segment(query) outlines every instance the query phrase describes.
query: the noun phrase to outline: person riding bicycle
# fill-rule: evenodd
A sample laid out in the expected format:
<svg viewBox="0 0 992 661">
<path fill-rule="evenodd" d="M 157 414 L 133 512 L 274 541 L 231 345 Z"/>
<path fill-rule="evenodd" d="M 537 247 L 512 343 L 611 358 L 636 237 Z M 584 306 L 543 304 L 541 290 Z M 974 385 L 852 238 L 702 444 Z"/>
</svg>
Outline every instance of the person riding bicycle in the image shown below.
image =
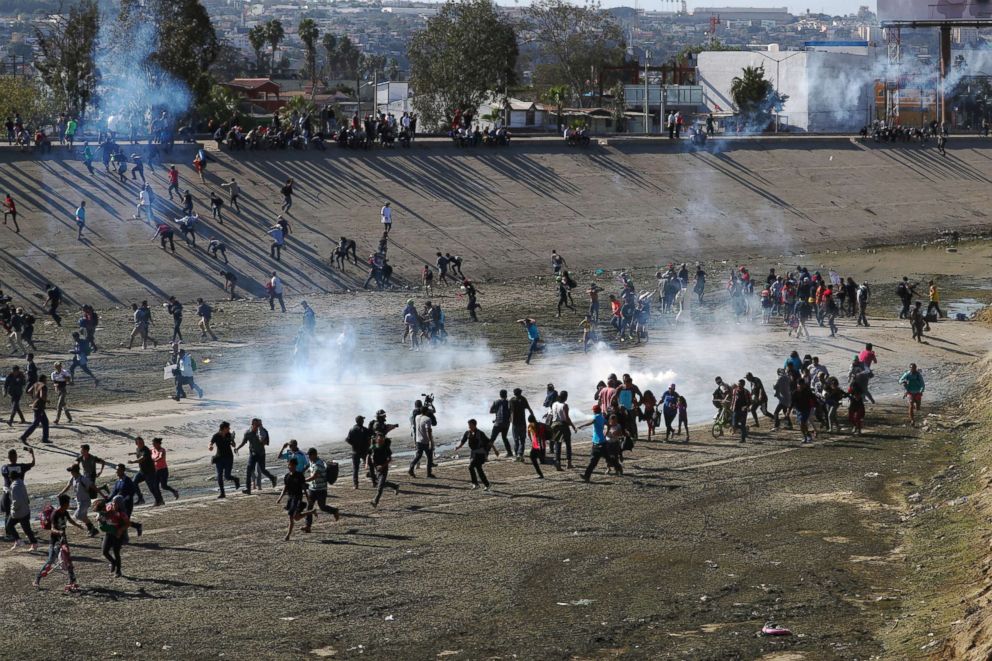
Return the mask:
<svg viewBox="0 0 992 661">
<path fill-rule="evenodd" d="M 721 421 L 722 424 L 729 424 L 732 398 L 732 390 L 730 386 L 723 381 L 718 375 L 715 379 L 717 386 L 712 395 L 712 402 L 717 411 L 713 419 Z"/>
</svg>

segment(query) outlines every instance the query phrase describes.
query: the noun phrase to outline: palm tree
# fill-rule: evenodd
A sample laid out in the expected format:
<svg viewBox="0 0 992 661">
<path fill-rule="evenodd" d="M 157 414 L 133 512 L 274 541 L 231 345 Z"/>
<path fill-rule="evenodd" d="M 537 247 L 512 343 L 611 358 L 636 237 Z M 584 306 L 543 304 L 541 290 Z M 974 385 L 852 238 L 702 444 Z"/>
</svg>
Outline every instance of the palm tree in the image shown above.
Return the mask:
<svg viewBox="0 0 992 661">
<path fill-rule="evenodd" d="M 303 18 L 299 24 L 298 29 L 299 36 L 304 45 L 306 65 L 309 74 L 311 85 L 311 98 L 315 97 L 317 81 L 316 50 L 319 31 L 315 22 L 309 18 Z"/>
<path fill-rule="evenodd" d="M 271 47 L 270 75 L 274 75 L 276 60 L 276 54 L 279 44 L 284 38 L 285 32 L 281 22 L 277 19 L 272 19 L 265 24 L 266 38 Z"/>
<path fill-rule="evenodd" d="M 762 131 L 766 129 L 771 120 L 773 111 L 780 112 L 783 105 L 789 97 L 778 92 L 772 83 L 764 78 L 764 70 L 763 66 L 743 68 L 741 76 L 733 78 L 730 89 L 732 98 L 740 114 L 750 130 Z"/>
<path fill-rule="evenodd" d="M 569 88 L 565 85 L 558 85 L 550 88 L 544 93 L 544 101 L 556 107 L 557 125 L 559 133 L 562 127 L 562 113 L 564 105 L 569 96 Z"/>
<path fill-rule="evenodd" d="M 261 74 L 262 66 L 262 52 L 268 40 L 265 25 L 260 24 L 253 27 L 249 30 L 247 35 L 249 43 L 256 57 L 256 71 Z"/>
<path fill-rule="evenodd" d="M 336 78 L 338 71 L 338 43 L 337 38 L 334 34 L 326 33 L 323 38 L 322 45 L 326 52 L 327 64 L 327 77 L 330 79 Z"/>
</svg>

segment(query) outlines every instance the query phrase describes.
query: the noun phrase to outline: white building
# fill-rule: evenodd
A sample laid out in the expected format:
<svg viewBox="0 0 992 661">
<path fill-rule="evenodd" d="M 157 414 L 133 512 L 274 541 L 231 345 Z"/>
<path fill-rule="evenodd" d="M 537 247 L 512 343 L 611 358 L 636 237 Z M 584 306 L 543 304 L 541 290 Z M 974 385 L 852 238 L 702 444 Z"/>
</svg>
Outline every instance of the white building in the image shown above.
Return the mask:
<svg viewBox="0 0 992 661">
<path fill-rule="evenodd" d="M 728 114 L 736 112 L 730 91 L 733 78 L 740 76 L 745 67 L 764 67 L 764 75 L 780 93 L 789 96 L 777 116 L 779 130 L 823 133 L 856 131 L 873 119 L 873 54 L 861 55 L 845 53 L 812 51 L 779 51 L 773 44 L 768 51 L 743 51 L 701 52 L 698 57 L 698 83 L 703 87 L 703 105 L 709 113 Z"/>
</svg>

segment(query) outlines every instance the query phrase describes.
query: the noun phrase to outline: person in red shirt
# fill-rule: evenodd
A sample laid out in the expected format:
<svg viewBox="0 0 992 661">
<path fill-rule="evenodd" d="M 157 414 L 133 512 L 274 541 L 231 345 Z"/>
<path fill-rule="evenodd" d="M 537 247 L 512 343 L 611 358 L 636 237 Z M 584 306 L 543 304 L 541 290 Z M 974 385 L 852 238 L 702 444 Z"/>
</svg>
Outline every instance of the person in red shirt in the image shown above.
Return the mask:
<svg viewBox="0 0 992 661">
<path fill-rule="evenodd" d="M 870 370 L 873 364 L 877 363 L 877 357 L 873 349 L 873 343 L 866 343 L 865 347 L 866 348 L 859 353 L 858 358 L 864 368 Z"/>
<path fill-rule="evenodd" d="M 7 223 L 8 216 L 10 216 L 14 224 L 15 232 L 19 233 L 19 227 L 17 221 L 17 213 L 16 206 L 10 194 L 7 193 L 3 202 L 4 210 L 4 219 L 3 224 L 6 225 Z"/>
<path fill-rule="evenodd" d="M 179 499 L 179 494 L 176 489 L 168 485 L 169 472 L 166 457 L 166 451 L 162 444 L 162 439 L 157 437 L 152 439 L 151 457 L 154 462 L 155 474 L 160 489 L 172 493 L 175 499 Z"/>
<path fill-rule="evenodd" d="M 171 201 L 173 198 L 173 190 L 181 199 L 182 195 L 179 188 L 179 173 L 175 165 L 171 165 L 168 174 L 169 183 L 168 192 Z"/>
</svg>

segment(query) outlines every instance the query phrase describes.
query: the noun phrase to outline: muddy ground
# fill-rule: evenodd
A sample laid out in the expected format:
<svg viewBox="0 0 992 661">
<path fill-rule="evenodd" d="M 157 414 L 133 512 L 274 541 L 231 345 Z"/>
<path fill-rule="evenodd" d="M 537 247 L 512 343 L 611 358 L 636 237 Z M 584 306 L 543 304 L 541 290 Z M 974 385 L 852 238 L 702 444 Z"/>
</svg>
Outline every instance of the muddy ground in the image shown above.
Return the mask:
<svg viewBox="0 0 992 661">
<path fill-rule="evenodd" d="M 206 399 L 173 403 L 161 374 L 164 352 L 120 349 L 129 326 L 126 312 L 106 310 L 92 367 L 105 382 L 95 389 L 84 377 L 72 393 L 80 405 L 75 424 L 57 428 L 28 485 L 35 496 L 54 493 L 70 451 L 85 440 L 110 461 L 122 460 L 132 434 L 164 435 L 183 497 L 159 509 L 137 508 L 147 533 L 124 551 L 124 579 L 109 578 L 95 543 L 73 534 L 81 592 L 65 596 L 56 574 L 37 592 L 29 584 L 43 558 L 24 552 L 0 554 L 5 592 L 0 639 L 21 658 L 178 657 L 563 658 L 906 658 L 932 642 L 931 630 L 912 624 L 924 615 L 947 625 L 952 609 L 924 612 L 911 602 L 922 584 L 938 575 L 914 576 L 907 496 L 920 490 L 961 451 L 955 433 L 935 427 L 909 429 L 894 380 L 912 359 L 928 374 L 928 411 L 942 411 L 963 398 L 987 349 L 990 331 L 979 323 L 940 322 L 925 346 L 911 345 L 905 324 L 894 318 L 893 278 L 941 276 L 945 298 L 989 299 L 980 276 L 987 271 L 990 245 L 976 242 L 945 253 L 946 246 L 816 255 L 799 260 L 878 282 L 878 320 L 867 330 L 844 318 L 837 340 L 814 327 L 812 342 L 795 342 L 780 327 L 734 326 L 716 282 L 727 265 L 709 262 L 711 304 L 692 308 L 681 328 L 658 314 L 646 347 L 611 346 L 585 358 L 576 347 L 578 312 L 554 320 L 551 278 L 481 282 L 482 323 L 469 324 L 454 292 L 441 292 L 455 348 L 439 368 L 433 352 L 412 353 L 399 343 L 398 315 L 408 292 L 310 297 L 329 338 L 348 320 L 359 336 L 355 362 L 391 367 L 374 373 L 376 402 L 362 397 L 370 383 L 320 379 L 290 391 L 282 380 L 299 314 L 274 315 L 262 301 L 218 303 L 217 343 L 189 343 L 201 363 Z M 574 382 L 581 410 L 604 369 L 666 371 L 700 391 L 713 375 L 700 353 L 708 351 L 731 379 L 751 368 L 770 386 L 774 369 L 792 348 L 821 355 L 836 373 L 865 341 L 875 341 L 883 359 L 865 436 L 824 435 L 811 447 L 800 447 L 796 433 L 772 433 L 764 420 L 745 446 L 696 425 L 690 444 L 638 443 L 622 479 L 599 472 L 587 486 L 576 471 L 554 472 L 538 481 L 530 466 L 497 460 L 486 465 L 496 490 L 488 494 L 468 490 L 467 466 L 445 449 L 439 480 L 413 479 L 394 469 L 401 491 L 372 510 L 368 483 L 353 491 L 346 473 L 331 491 L 343 520 L 318 519 L 313 532 L 283 543 L 284 520 L 272 490 L 215 502 L 204 444 L 220 417 L 242 423 L 262 408 L 278 442 L 292 434 L 341 459 L 346 410 L 370 415 L 380 401 L 403 402 L 430 388 L 460 408 L 491 398 L 496 389 L 522 383 L 536 407 L 543 381 Z M 553 349 L 529 369 L 521 363 L 526 344 L 513 320 L 525 313 L 537 316 Z M 43 361 L 52 361 L 67 333 L 48 324 L 38 333 Z M 775 639 L 755 635 L 767 620 L 787 626 L 794 635 Z M 796 263 L 792 258 L 753 263 L 755 275 Z M 586 465 L 589 436 L 577 434 L 575 466 Z M 694 419 L 706 418 L 707 402 L 693 400 Z M 461 421 L 447 421 L 443 440 L 449 442 Z M 19 428 L 0 432 L 0 443 L 11 445 Z M 158 337 L 169 326 L 159 312 Z M 387 406 L 402 421 L 406 410 Z M 186 332 L 195 336 L 190 309 Z M 612 286 L 609 271 L 597 279 Z M 399 436 L 400 455 L 410 443 Z"/>
</svg>

